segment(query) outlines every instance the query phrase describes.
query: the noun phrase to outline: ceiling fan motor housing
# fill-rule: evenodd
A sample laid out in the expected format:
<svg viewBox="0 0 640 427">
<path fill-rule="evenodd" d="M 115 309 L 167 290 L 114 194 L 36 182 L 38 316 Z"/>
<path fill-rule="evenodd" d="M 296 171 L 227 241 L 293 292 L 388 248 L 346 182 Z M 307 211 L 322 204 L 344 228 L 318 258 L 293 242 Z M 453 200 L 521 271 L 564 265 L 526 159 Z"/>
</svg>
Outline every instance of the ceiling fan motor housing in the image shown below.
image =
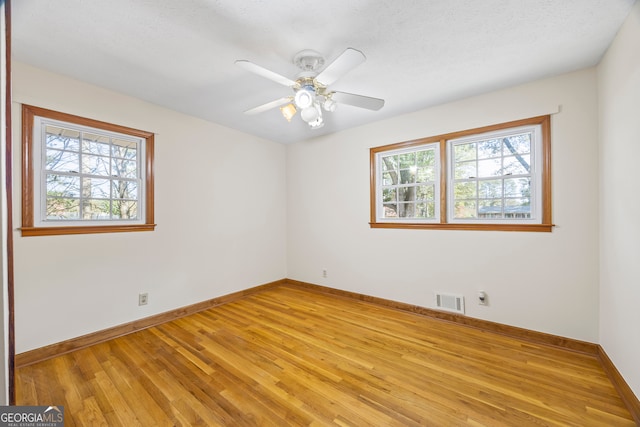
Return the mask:
<svg viewBox="0 0 640 427">
<path fill-rule="evenodd" d="M 304 72 L 315 72 L 324 65 L 325 61 L 322 55 L 316 51 L 307 49 L 299 52 L 295 55 L 293 60 L 294 64 L 300 68 Z"/>
</svg>

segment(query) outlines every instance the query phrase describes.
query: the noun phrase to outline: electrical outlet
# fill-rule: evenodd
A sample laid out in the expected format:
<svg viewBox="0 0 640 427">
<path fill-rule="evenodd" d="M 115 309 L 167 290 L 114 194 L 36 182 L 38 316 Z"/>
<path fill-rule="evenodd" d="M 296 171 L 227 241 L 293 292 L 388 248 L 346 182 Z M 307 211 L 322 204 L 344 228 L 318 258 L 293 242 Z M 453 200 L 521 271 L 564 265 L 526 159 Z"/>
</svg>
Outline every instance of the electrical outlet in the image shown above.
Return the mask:
<svg viewBox="0 0 640 427">
<path fill-rule="evenodd" d="M 149 304 L 148 303 L 148 293 L 140 293 L 139 296 L 138 305 L 140 306 Z"/>
<path fill-rule="evenodd" d="M 328 274 L 327 269 L 322 269 L 322 276 L 323 278 L 327 278 L 328 276 Z"/>
<path fill-rule="evenodd" d="M 478 304 L 481 305 L 488 305 L 488 296 L 485 291 L 478 291 Z"/>
</svg>

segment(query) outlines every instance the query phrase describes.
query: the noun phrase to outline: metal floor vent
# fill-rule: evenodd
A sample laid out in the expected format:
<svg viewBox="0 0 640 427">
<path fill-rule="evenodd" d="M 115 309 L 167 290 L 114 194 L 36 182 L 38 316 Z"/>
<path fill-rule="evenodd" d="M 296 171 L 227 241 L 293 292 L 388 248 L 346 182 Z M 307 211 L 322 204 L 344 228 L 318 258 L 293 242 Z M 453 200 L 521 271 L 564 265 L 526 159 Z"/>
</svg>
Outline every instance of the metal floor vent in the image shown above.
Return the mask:
<svg viewBox="0 0 640 427">
<path fill-rule="evenodd" d="M 462 296 L 449 294 L 437 293 L 435 294 L 436 304 L 436 308 L 443 310 L 464 314 L 465 313 L 464 304 L 464 297 Z"/>
</svg>

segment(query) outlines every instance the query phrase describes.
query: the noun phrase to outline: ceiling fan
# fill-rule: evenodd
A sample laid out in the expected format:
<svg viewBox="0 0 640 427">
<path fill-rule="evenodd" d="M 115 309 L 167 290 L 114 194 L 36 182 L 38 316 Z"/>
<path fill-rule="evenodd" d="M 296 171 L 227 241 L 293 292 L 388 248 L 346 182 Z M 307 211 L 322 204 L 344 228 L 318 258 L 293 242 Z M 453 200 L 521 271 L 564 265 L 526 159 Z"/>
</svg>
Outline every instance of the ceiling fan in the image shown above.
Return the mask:
<svg viewBox="0 0 640 427">
<path fill-rule="evenodd" d="M 245 111 L 244 114 L 257 114 L 278 107 L 289 122 L 299 109 L 301 117 L 313 130 L 324 126 L 322 111 L 334 112 L 338 103 L 345 104 L 376 111 L 384 106 L 384 100 L 376 98 L 344 92 L 330 90 L 329 86 L 351 70 L 365 61 L 367 57 L 360 51 L 352 48 L 348 48 L 320 72 L 325 62 L 321 54 L 312 50 L 303 50 L 294 56 L 293 61 L 301 70 L 295 80 L 290 79 L 246 60 L 238 60 L 234 62 L 246 70 L 292 89 L 294 94 L 267 103 Z"/>
</svg>

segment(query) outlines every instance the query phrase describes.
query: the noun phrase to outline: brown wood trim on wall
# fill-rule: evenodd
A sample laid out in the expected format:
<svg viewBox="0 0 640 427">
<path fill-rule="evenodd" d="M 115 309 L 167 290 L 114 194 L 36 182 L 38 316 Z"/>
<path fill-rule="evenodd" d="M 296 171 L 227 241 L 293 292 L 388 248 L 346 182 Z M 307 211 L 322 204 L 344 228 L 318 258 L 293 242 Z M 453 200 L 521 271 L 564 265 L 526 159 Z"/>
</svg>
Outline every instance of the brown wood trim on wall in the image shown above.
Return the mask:
<svg viewBox="0 0 640 427">
<path fill-rule="evenodd" d="M 637 425 L 640 426 L 640 400 L 636 396 L 606 353 L 602 347 L 598 345 L 598 358 L 605 372 L 613 384 L 624 403 L 634 419 Z"/>
<path fill-rule="evenodd" d="M 148 317 L 68 340 L 18 354 L 15 357 L 15 365 L 17 369 L 26 366 L 100 343 L 183 317 L 223 304 L 272 288 L 282 285 L 285 281 L 283 279 L 215 298 L 167 312 Z"/>
<path fill-rule="evenodd" d="M 68 226 L 46 227 L 21 227 L 20 230 L 23 237 L 36 236 L 64 235 L 83 234 L 116 233 L 117 232 L 132 232 L 153 231 L 157 224 L 135 224 L 133 225 L 118 225 L 96 226 Z"/>
<path fill-rule="evenodd" d="M 418 314 L 520 339 L 534 343 L 548 345 L 591 355 L 595 357 L 599 355 L 599 345 L 592 343 L 474 318 L 381 298 L 299 281 L 290 279 L 283 279 L 188 306 L 96 332 L 62 342 L 53 344 L 16 355 L 16 366 L 21 367 L 54 357 L 95 344 L 182 317 L 262 291 L 282 285 L 301 287 L 309 290 L 372 303 L 382 306 Z"/>
<path fill-rule="evenodd" d="M 441 311 L 372 296 L 365 295 L 295 280 L 286 279 L 285 284 L 302 287 L 315 291 L 372 303 L 383 306 L 456 323 L 490 332 L 496 333 L 538 344 L 544 344 L 595 356 L 598 354 L 598 345 L 596 344 L 559 336 L 475 318 L 463 315 Z"/>
<path fill-rule="evenodd" d="M 456 223 L 390 223 L 380 222 L 376 223 L 370 222 L 369 224 L 371 228 L 402 229 L 407 229 L 426 230 L 430 229 L 441 230 L 460 230 L 483 231 L 507 231 L 530 232 L 551 232 L 555 226 L 554 224 L 478 224 Z"/>
<path fill-rule="evenodd" d="M 426 229 L 490 231 L 545 232 L 551 232 L 555 226 L 552 222 L 551 143 L 551 116 L 548 114 L 514 121 L 417 139 L 370 148 L 370 228 L 401 229 Z M 473 135 L 477 135 L 498 130 L 515 128 L 529 125 L 539 125 L 541 129 L 542 155 L 540 160 L 542 181 L 541 186 L 541 223 L 450 222 L 447 218 L 447 187 L 448 183 L 446 170 L 447 158 L 447 141 Z M 420 146 L 438 142 L 440 151 L 440 201 L 440 222 L 428 223 L 409 221 L 384 221 L 378 222 L 377 213 L 377 182 L 378 176 L 376 155 L 389 151 Z"/>
<path fill-rule="evenodd" d="M 13 157 L 12 138 L 12 131 L 11 64 L 11 0 L 5 0 L 5 50 L 6 82 L 5 93 L 6 97 L 5 110 L 6 161 L 5 166 L 6 192 L 7 226 L 5 231 L 6 235 L 7 255 L 7 289 L 8 325 L 8 346 L 7 350 L 8 364 L 8 395 L 9 405 L 15 405 L 15 326 L 14 303 L 14 273 L 13 250 L 13 204 L 12 199 L 13 177 L 12 161 Z"/>
<path fill-rule="evenodd" d="M 84 234 L 126 232 L 154 231 L 156 225 L 154 221 L 154 154 L 155 135 L 151 132 L 141 130 L 97 120 L 60 112 L 30 105 L 22 104 L 22 225 L 20 229 L 23 237 L 34 236 Z M 36 226 L 34 211 L 35 184 L 34 179 L 34 136 L 33 131 L 35 116 L 42 117 L 118 133 L 135 136 L 145 140 L 145 188 L 143 197 L 145 201 L 145 214 L 144 223 L 123 225 L 114 224 L 110 225 L 78 225 L 68 224 L 64 226 Z"/>
</svg>

